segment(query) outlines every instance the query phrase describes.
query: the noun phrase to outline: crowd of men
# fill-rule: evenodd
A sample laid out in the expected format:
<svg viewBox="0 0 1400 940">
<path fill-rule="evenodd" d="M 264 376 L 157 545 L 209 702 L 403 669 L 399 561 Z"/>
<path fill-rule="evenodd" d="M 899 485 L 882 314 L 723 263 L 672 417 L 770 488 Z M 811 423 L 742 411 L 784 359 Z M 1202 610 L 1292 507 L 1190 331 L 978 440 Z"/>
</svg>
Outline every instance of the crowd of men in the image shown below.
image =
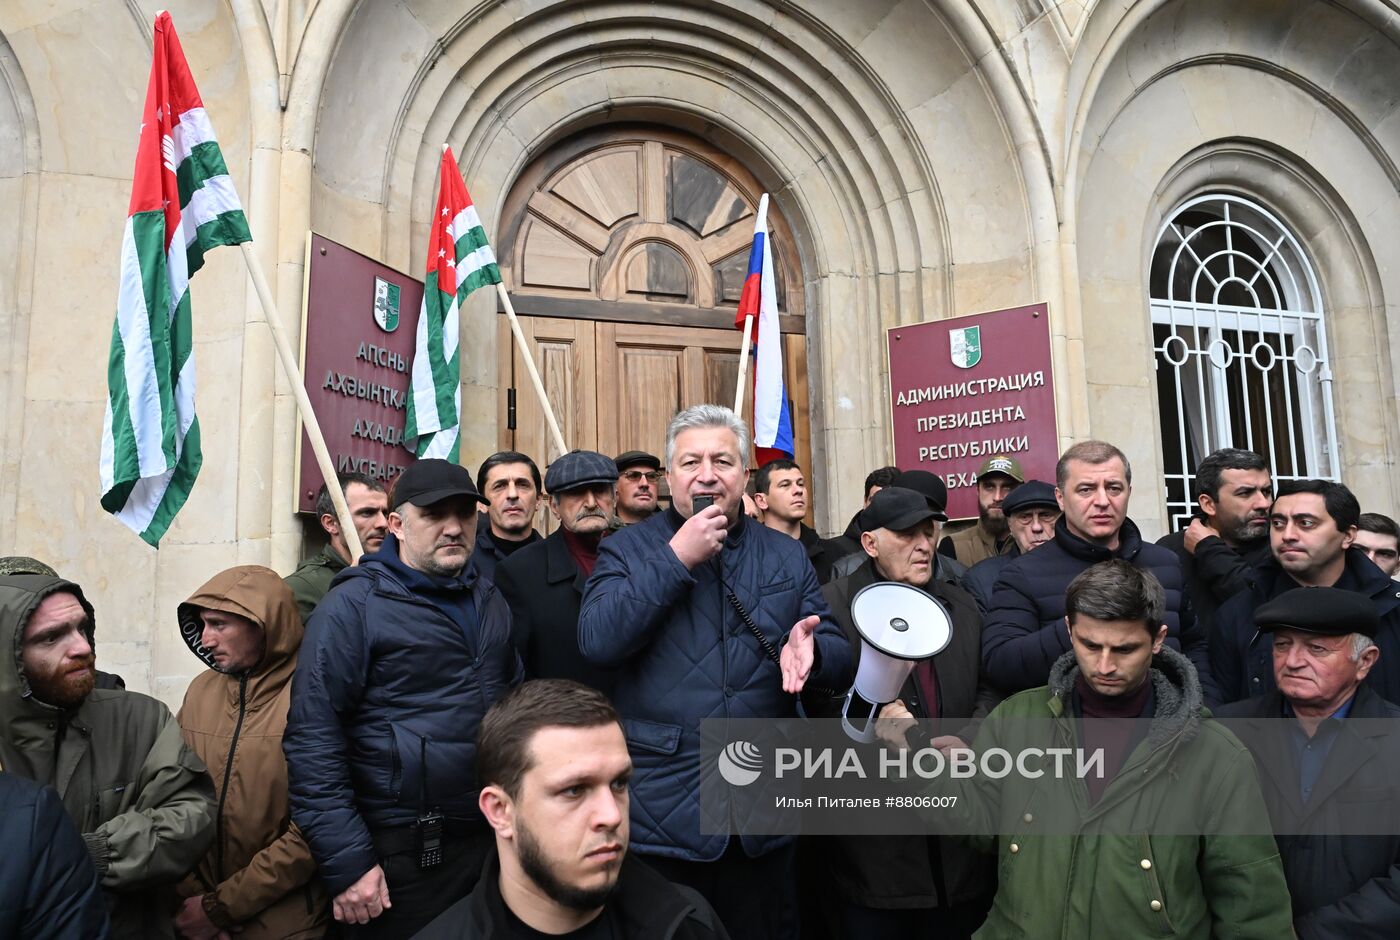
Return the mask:
<svg viewBox="0 0 1400 940">
<path fill-rule="evenodd" d="M 173 627 L 203 667 L 176 714 L 96 668 L 95 611 L 81 588 L 35 558 L 0 559 L 0 708 L 0 936 L 157 938 L 476 937 L 667 938 L 1148 937 L 1400 937 L 1400 531 L 1335 481 L 1274 479 L 1260 455 L 1227 448 L 1202 459 L 1195 481 L 1197 512 L 1182 530 L 1150 543 L 1127 515 L 1134 482 L 1128 457 L 1107 441 L 1082 441 L 1061 454 L 1053 481 L 1028 479 L 1012 456 L 994 455 L 977 472 L 978 520 L 947 533 L 947 486 L 929 471 L 881 467 L 867 476 L 863 503 L 841 535 L 824 540 L 809 525 L 808 477 L 794 460 L 775 460 L 749 473 L 749 428 L 727 408 L 702 404 L 674 416 L 663 454 L 570 452 L 541 469 L 522 452 L 492 454 L 475 472 L 435 458 L 415 461 L 391 486 L 353 473 L 339 479 L 364 555 L 356 561 L 325 492 L 316 505 L 327 545 L 285 577 L 251 564 L 216 573 L 173 612 Z M 721 834 L 701 826 L 701 782 L 730 794 L 701 759 L 701 723 L 710 718 L 835 717 L 863 652 L 853 599 L 878 581 L 918 587 L 943 606 L 954 629 L 945 648 L 917 664 L 875 724 L 884 748 L 953 752 L 1080 747 L 1103 753 L 1102 773 L 1082 779 L 1023 773 L 921 781 L 925 795 L 957 798 L 922 831 L 896 835 Z M 546 538 L 535 529 L 542 500 L 556 523 Z"/>
</svg>

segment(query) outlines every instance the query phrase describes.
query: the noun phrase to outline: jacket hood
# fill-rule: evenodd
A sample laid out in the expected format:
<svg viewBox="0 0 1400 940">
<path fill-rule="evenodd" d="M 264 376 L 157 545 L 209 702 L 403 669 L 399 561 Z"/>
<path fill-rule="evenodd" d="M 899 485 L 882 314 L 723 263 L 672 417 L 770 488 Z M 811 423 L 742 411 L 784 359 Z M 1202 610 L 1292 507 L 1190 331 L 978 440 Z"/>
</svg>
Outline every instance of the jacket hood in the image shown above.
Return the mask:
<svg viewBox="0 0 1400 940">
<path fill-rule="evenodd" d="M 24 628 L 41 602 L 50 595 L 57 593 L 69 593 L 76 596 L 88 616 L 89 624 L 87 635 L 90 643 L 94 641 L 95 623 L 94 610 L 77 584 L 54 576 L 25 574 L 0 577 L 0 715 L 4 715 L 4 724 L 0 726 L 0 735 L 9 736 L 9 729 L 16 718 L 40 716 L 50 719 L 59 709 L 33 699 L 31 689 L 22 669 L 21 649 Z"/>
<path fill-rule="evenodd" d="M 1136 557 L 1143 545 L 1140 530 L 1130 518 L 1125 517 L 1119 532 L 1119 547 L 1115 550 L 1090 542 L 1070 532 L 1063 513 L 1055 525 L 1054 540 L 1068 553 L 1075 557 L 1095 563 L 1116 558 L 1131 560 Z"/>
<path fill-rule="evenodd" d="M 194 654 L 209 668 L 219 672 L 212 657 L 200 642 L 203 627 L 200 615 L 201 609 L 211 609 L 248 618 L 263 629 L 266 647 L 262 660 L 246 674 L 250 678 L 264 676 L 275 672 L 294 659 L 303 637 L 303 627 L 292 591 L 275 572 L 262 566 L 247 565 L 228 569 L 214 576 L 177 608 L 177 618 L 181 636 Z"/>
<path fill-rule="evenodd" d="M 1194 665 L 1182 654 L 1164 644 L 1161 651 L 1154 655 L 1149 673 L 1155 699 L 1155 710 L 1149 729 L 1147 741 L 1152 750 L 1179 735 L 1183 744 L 1189 741 L 1199 733 L 1204 700 L 1201 686 Z M 1049 677 L 1049 689 L 1062 705 L 1068 703 L 1080 671 L 1073 650 L 1060 656 L 1052 668 Z"/>
</svg>

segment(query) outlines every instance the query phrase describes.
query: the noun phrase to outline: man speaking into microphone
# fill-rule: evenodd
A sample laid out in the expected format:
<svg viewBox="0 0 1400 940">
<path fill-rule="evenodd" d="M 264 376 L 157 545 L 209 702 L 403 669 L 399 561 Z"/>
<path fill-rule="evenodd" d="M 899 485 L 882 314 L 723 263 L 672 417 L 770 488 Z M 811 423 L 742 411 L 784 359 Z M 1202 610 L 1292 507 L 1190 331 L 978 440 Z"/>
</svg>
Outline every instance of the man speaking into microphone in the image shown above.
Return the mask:
<svg viewBox="0 0 1400 940">
<path fill-rule="evenodd" d="M 748 426 L 728 408 L 700 404 L 676 414 L 668 428 L 665 465 L 673 507 L 604 540 L 582 600 L 578 641 L 583 655 L 595 664 L 619 669 L 614 696 L 633 761 L 631 820 L 633 849 L 670 880 L 690 886 L 707 898 L 734 939 L 797 937 L 793 836 L 703 835 L 700 830 L 700 723 L 707 718 L 786 718 L 795 715 L 795 695 L 807 684 L 846 689 L 851 679 L 852 654 L 844 633 L 831 618 L 813 569 L 800 542 L 749 520 L 740 512 L 750 441 Z"/>
</svg>

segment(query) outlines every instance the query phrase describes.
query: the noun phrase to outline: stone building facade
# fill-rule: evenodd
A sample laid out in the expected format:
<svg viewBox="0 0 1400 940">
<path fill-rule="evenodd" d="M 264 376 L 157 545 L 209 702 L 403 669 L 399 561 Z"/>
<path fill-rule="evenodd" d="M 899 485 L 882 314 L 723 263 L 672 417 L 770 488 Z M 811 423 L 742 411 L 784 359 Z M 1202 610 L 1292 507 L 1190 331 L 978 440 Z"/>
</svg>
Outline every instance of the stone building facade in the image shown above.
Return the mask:
<svg viewBox="0 0 1400 940">
<path fill-rule="evenodd" d="M 1385 0 L 746 0 L 634 3 L 627 0 L 174 0 L 170 6 L 289 327 L 298 325 L 308 229 L 402 270 L 421 272 L 441 144 L 451 143 L 535 339 L 575 366 L 600 349 L 669 349 L 656 380 L 706 392 L 734 362 L 706 353 L 732 299 L 733 261 L 758 192 L 771 192 L 781 246 L 788 341 L 822 530 L 838 529 L 859 501 L 862 476 L 891 453 L 884 334 L 889 327 L 1045 300 L 1050 310 L 1061 439 L 1110 438 L 1129 452 L 1138 482 L 1131 512 L 1151 535 L 1170 526 L 1168 478 L 1223 438 L 1275 444 L 1291 472 L 1340 477 L 1378 512 L 1400 507 L 1396 467 L 1400 340 L 1400 17 Z M 156 553 L 99 508 L 97 465 L 118 257 L 156 7 L 133 0 L 16 0 L 0 7 L 0 332 L 0 552 L 41 556 L 84 585 L 98 606 L 101 665 L 174 703 L 197 665 L 176 635 L 175 604 L 216 569 L 241 562 L 292 569 L 305 539 L 293 506 L 296 412 L 237 251 L 216 252 L 193 285 L 205 465 L 193 495 Z M 512 353 L 485 291 L 463 318 L 463 455 L 471 465 L 507 439 L 503 399 Z M 604 423 L 636 403 L 601 364 L 567 416 L 575 442 L 602 446 L 627 434 Z"/>
</svg>

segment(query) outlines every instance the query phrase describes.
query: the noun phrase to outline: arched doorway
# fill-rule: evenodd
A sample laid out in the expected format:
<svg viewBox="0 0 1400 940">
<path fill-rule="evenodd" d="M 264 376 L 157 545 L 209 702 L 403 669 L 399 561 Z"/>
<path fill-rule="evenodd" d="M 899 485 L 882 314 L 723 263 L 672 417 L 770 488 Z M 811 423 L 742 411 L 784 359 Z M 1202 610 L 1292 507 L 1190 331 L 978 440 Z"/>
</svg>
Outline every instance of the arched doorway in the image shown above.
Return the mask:
<svg viewBox="0 0 1400 940">
<path fill-rule="evenodd" d="M 637 125 L 598 128 L 565 140 L 532 162 L 516 181 L 504 205 L 500 260 L 502 273 L 568 445 L 613 454 L 636 448 L 663 455 L 666 424 L 677 410 L 699 402 L 733 403 L 741 334 L 732 325 L 747 266 L 760 185 L 747 168 L 700 138 L 662 128 Z M 802 275 L 790 226 L 770 200 L 769 224 L 776 255 L 786 374 L 795 428 L 796 460 L 811 466 Z M 532 454 L 542 465 L 553 457 L 542 416 L 503 314 L 499 319 L 500 446 Z"/>
</svg>

